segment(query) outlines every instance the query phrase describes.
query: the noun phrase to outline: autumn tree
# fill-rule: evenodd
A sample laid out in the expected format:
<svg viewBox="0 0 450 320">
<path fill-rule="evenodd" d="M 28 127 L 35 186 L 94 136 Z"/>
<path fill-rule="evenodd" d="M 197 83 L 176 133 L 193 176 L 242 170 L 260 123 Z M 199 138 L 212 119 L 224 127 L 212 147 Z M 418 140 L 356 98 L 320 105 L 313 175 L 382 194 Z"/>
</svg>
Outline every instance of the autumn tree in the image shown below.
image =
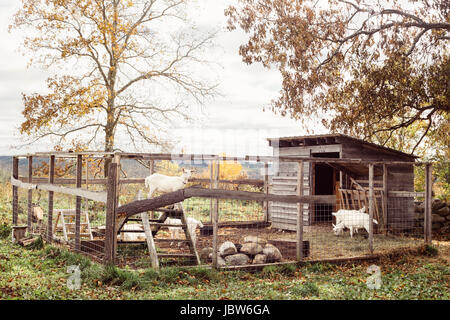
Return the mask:
<svg viewBox="0 0 450 320">
<path fill-rule="evenodd" d="M 414 128 L 409 136 L 408 145 L 394 146 L 407 152 L 414 152 L 421 145 L 439 142 L 439 147 L 449 148 L 450 71 L 449 45 L 450 35 L 450 6 L 448 1 L 429 0 L 389 1 L 349 0 L 310 1 L 294 0 L 238 0 L 238 4 L 225 10 L 230 30 L 240 27 L 249 35 L 248 42 L 241 46 L 239 52 L 246 64 L 259 63 L 268 68 L 277 67 L 282 76 L 282 88 L 279 97 L 271 103 L 272 110 L 305 122 L 311 118 L 319 116 L 331 131 L 351 134 L 387 145 L 401 142 L 402 130 Z"/>
<path fill-rule="evenodd" d="M 87 137 L 83 141 L 86 146 L 92 146 L 98 139 L 106 152 L 118 150 L 116 140 L 119 132 L 128 137 L 135 149 L 141 150 L 149 145 L 168 146 L 161 141 L 160 132 L 168 132 L 173 121 L 190 118 L 190 105 L 200 104 L 215 93 L 215 85 L 209 80 L 200 76 L 193 71 L 194 67 L 208 63 L 201 58 L 203 51 L 211 45 L 214 34 L 197 31 L 186 13 L 191 1 L 186 0 L 23 0 L 20 10 L 15 14 L 11 29 L 24 30 L 23 48 L 29 49 L 31 56 L 30 64 L 52 69 L 56 73 L 47 80 L 48 93 L 23 94 L 25 120 L 20 127 L 21 133 L 27 135 L 31 142 L 48 137 L 56 138 L 56 143 L 62 145 L 68 139 Z"/>
</svg>

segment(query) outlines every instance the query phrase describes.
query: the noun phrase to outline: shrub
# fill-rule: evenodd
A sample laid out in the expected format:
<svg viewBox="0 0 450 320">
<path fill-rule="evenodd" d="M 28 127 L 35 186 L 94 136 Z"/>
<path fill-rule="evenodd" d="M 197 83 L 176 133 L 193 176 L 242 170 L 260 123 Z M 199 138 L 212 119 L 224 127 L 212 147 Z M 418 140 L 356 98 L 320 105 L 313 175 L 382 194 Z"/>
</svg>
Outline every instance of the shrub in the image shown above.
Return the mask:
<svg viewBox="0 0 450 320">
<path fill-rule="evenodd" d="M 429 256 L 437 256 L 439 254 L 438 250 L 435 246 L 427 244 L 427 245 L 424 246 L 424 255 Z"/>
<path fill-rule="evenodd" d="M 12 230 L 11 226 L 8 224 L 4 223 L 0 225 L 0 238 L 5 239 L 9 237 L 10 237 Z"/>
</svg>

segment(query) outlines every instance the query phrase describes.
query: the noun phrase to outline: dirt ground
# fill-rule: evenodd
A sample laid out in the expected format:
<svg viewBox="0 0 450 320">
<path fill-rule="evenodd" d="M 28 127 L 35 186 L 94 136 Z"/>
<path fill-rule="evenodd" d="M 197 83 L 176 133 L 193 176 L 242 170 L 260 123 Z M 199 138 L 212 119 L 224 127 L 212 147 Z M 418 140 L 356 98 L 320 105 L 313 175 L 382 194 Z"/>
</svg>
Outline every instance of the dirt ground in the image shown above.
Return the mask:
<svg viewBox="0 0 450 320">
<path fill-rule="evenodd" d="M 360 257 L 370 254 L 368 237 L 366 232 L 362 230 L 351 239 L 348 231 L 341 235 L 337 236 L 333 234 L 331 225 L 325 224 L 320 225 L 308 226 L 304 226 L 304 241 L 309 241 L 309 254 L 304 260 L 313 260 Z M 236 244 L 242 244 L 244 237 L 251 235 L 258 237 L 276 245 L 283 255 L 283 261 L 291 261 L 295 260 L 296 254 L 296 232 L 284 231 L 268 227 L 264 228 L 238 228 L 224 227 L 219 229 L 218 242 L 219 247 L 225 241 L 230 241 Z M 402 235 L 396 235 L 374 234 L 374 254 L 384 254 L 394 250 L 405 249 L 412 249 L 423 245 L 423 238 L 414 237 Z M 141 251 L 129 250 L 126 249 L 122 250 L 123 263 L 135 265 L 135 259 L 145 262 L 148 255 L 144 244 Z M 157 243 L 159 252 L 176 253 L 189 253 L 189 248 L 185 245 L 179 246 L 175 243 L 166 242 L 168 243 Z M 199 253 L 204 248 L 213 246 L 213 240 L 212 236 L 201 235 L 197 229 L 197 249 Z M 162 230 L 156 235 L 155 239 L 161 238 L 166 239 L 170 238 L 168 231 Z M 181 262 L 174 259 L 167 262 L 170 264 L 177 264 Z M 121 257 L 120 251 L 117 257 Z M 135 266 L 139 267 L 139 263 Z"/>
</svg>

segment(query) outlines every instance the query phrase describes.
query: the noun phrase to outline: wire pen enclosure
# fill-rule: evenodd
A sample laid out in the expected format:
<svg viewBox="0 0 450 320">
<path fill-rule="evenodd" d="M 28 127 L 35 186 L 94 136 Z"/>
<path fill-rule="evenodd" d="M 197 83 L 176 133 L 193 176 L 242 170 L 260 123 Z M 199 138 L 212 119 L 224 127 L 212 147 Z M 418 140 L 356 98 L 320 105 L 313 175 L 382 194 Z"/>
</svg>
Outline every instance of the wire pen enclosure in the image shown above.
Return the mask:
<svg viewBox="0 0 450 320">
<path fill-rule="evenodd" d="M 325 137 L 326 147 L 306 140 L 303 145 L 293 146 L 281 138 L 275 156 L 265 157 L 256 156 L 234 157 L 206 155 L 84 152 L 61 152 L 39 153 L 13 157 L 13 167 L 11 179 L 13 191 L 12 218 L 14 226 L 26 225 L 27 235 L 41 235 L 46 242 L 58 244 L 102 262 L 139 269 L 149 267 L 158 268 L 170 265 L 209 265 L 216 268 L 242 268 L 278 263 L 371 257 L 398 248 L 408 248 L 431 241 L 431 164 L 415 162 L 411 157 L 396 157 L 392 151 L 392 159 L 370 158 L 365 150 L 361 153 L 368 157 L 344 158 L 345 146 L 337 138 Z M 195 171 L 183 188 L 167 193 L 158 193 L 149 198 L 145 178 L 154 173 L 178 176 L 185 167 Z M 425 192 L 414 192 L 414 166 L 426 168 Z M 414 211 L 414 201 L 417 197 L 425 200 L 424 214 L 418 217 Z"/>
</svg>

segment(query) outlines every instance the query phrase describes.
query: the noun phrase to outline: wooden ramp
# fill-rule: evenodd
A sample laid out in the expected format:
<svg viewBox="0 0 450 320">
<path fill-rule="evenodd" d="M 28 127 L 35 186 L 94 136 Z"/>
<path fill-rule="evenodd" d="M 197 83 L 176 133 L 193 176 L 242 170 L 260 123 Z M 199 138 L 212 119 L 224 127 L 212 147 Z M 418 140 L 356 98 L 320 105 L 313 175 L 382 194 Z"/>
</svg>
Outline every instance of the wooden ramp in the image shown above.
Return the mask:
<svg viewBox="0 0 450 320">
<path fill-rule="evenodd" d="M 191 258 L 198 266 L 201 263 L 193 238 L 187 225 L 187 219 L 183 210 L 179 210 L 163 209 L 159 208 L 158 211 L 162 211 L 162 213 L 158 219 L 149 219 L 147 212 L 140 212 L 140 219 L 127 216 L 119 228 L 118 233 L 125 232 L 130 232 L 130 230 L 123 230 L 123 226 L 129 221 L 141 221 L 144 228 L 145 237 L 149 251 L 152 267 L 159 268 L 159 258 Z M 155 243 L 187 243 L 190 253 L 157 252 Z M 167 227 L 178 227 L 182 229 L 185 235 L 185 239 L 160 239 L 154 238 L 161 229 Z M 180 224 L 166 224 L 165 221 L 168 217 L 182 220 Z M 138 192 L 137 201 L 141 201 L 141 191 Z"/>
</svg>

